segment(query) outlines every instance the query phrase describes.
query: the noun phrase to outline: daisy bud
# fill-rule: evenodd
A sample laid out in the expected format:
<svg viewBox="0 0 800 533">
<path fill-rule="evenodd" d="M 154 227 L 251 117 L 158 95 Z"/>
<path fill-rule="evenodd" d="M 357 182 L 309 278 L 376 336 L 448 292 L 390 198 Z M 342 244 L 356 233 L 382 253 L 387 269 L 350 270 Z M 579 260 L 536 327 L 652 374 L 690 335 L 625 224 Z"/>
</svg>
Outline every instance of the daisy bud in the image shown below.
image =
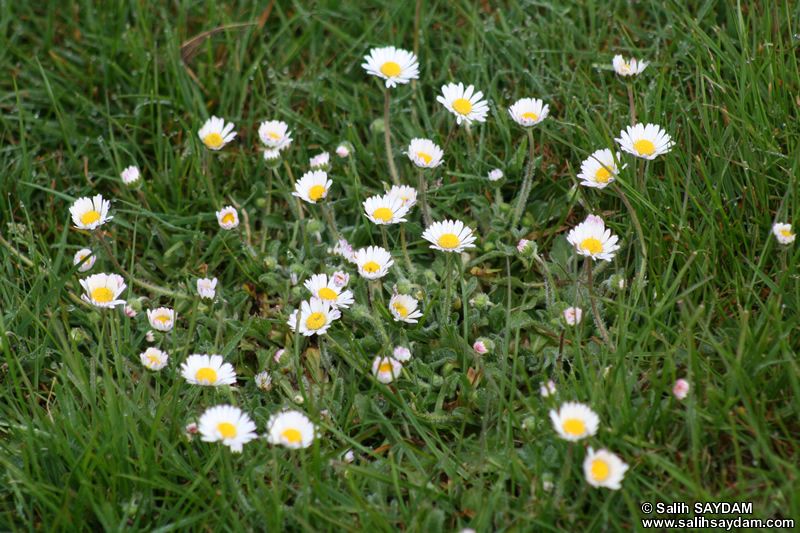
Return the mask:
<svg viewBox="0 0 800 533">
<path fill-rule="evenodd" d="M 307 221 L 307 231 L 313 234 L 320 233 L 325 230 L 325 225 L 323 222 L 316 219 L 312 219 Z"/>
<path fill-rule="evenodd" d="M 263 264 L 265 269 L 270 270 L 276 267 L 277 265 L 277 261 L 274 257 L 270 256 L 265 256 L 263 259 Z"/>
<path fill-rule="evenodd" d="M 346 158 L 350 156 L 354 149 L 352 144 L 346 141 L 342 141 L 336 148 L 336 154 L 341 158 Z"/>
<path fill-rule="evenodd" d="M 327 171 L 331 169 L 330 160 L 330 153 L 324 152 L 310 158 L 309 163 L 312 171 L 315 170 L 322 170 Z"/>
<path fill-rule="evenodd" d="M 217 282 L 218 282 L 216 277 L 212 279 L 204 278 L 197 280 L 197 290 L 200 297 L 205 299 L 212 300 L 215 298 Z"/>
<path fill-rule="evenodd" d="M 288 363 L 289 355 L 287 354 L 285 349 L 281 348 L 275 353 L 274 358 L 273 356 L 275 362 L 279 364 L 284 364 Z M 285 362 L 284 359 L 284 354 L 286 354 Z"/>
<path fill-rule="evenodd" d="M 400 362 L 405 363 L 411 359 L 411 352 L 407 347 L 399 346 L 393 349 L 393 358 Z"/>
<path fill-rule="evenodd" d="M 563 313 L 565 322 L 569 326 L 574 326 L 581 322 L 583 313 L 582 309 L 575 307 L 570 307 L 565 309 Z"/>
<path fill-rule="evenodd" d="M 549 473 L 545 473 L 542 477 L 542 489 L 546 492 L 551 492 L 554 487 L 553 476 Z"/>
<path fill-rule="evenodd" d="M 155 335 L 153 330 L 149 330 L 146 334 L 146 340 L 149 342 L 154 342 L 155 340 Z"/>
<path fill-rule="evenodd" d="M 489 350 L 486 347 L 484 343 L 480 341 L 476 341 L 473 345 L 473 349 L 477 354 L 482 355 L 486 354 Z"/>
<path fill-rule="evenodd" d="M 85 336 L 82 331 L 78 328 L 71 328 L 69 336 L 72 342 L 80 343 L 84 340 Z M 0 341 L 2 338 L 0 336 Z"/>
<path fill-rule="evenodd" d="M 540 389 L 541 397 L 546 398 L 555 394 L 556 390 L 555 384 L 553 380 L 549 380 L 546 384 L 542 384 Z"/>
<path fill-rule="evenodd" d="M 282 161 L 281 155 L 279 149 L 266 149 L 264 152 L 263 157 L 265 164 L 268 168 L 277 168 L 281 165 Z"/>
<path fill-rule="evenodd" d="M 189 435 L 193 435 L 198 433 L 199 429 L 198 428 L 198 424 L 196 423 L 190 423 L 188 424 L 187 424 L 185 429 L 187 434 Z"/>
<path fill-rule="evenodd" d="M 682 379 L 678 379 L 675 384 L 672 391 L 677 400 L 681 400 L 685 399 L 688 395 L 690 390 L 690 384 L 686 380 Z"/>
<path fill-rule="evenodd" d="M 488 179 L 493 182 L 501 180 L 504 176 L 503 170 L 499 169 L 494 169 L 488 173 Z"/>
<path fill-rule="evenodd" d="M 349 282 L 350 277 L 348 273 L 341 271 L 336 271 L 332 276 L 333 281 L 336 286 L 340 288 L 346 286 Z"/>
<path fill-rule="evenodd" d="M 344 454 L 343 459 L 346 463 L 351 463 L 355 460 L 354 451 L 350 450 Z"/>
<path fill-rule="evenodd" d="M 293 400 L 295 404 L 300 405 L 304 403 L 304 399 L 302 395 L 298 394 L 296 394 Z"/>
<path fill-rule="evenodd" d="M 471 305 L 477 309 L 482 311 L 488 309 L 492 304 L 488 296 L 484 293 L 480 293 L 468 301 Z"/>
<path fill-rule="evenodd" d="M 397 283 L 394 287 L 396 289 L 395 294 L 411 294 L 412 290 L 411 284 L 409 280 L 404 278 L 400 278 Z"/>
<path fill-rule="evenodd" d="M 137 314 L 137 313 L 133 308 L 133 307 L 129 305 L 125 305 L 123 310 L 125 315 L 131 318 L 134 318 Z"/>
<path fill-rule="evenodd" d="M 267 372 L 263 372 L 255 375 L 254 380 L 258 388 L 264 391 L 268 391 L 272 385 L 272 380 L 270 374 Z"/>
<path fill-rule="evenodd" d="M 140 173 L 139 169 L 135 166 L 130 166 L 124 170 L 121 174 L 121 178 L 123 182 L 126 186 L 133 187 L 137 186 L 140 179 Z"/>
<path fill-rule="evenodd" d="M 521 239 L 518 244 L 517 248 L 519 252 L 522 257 L 528 258 L 532 257 L 538 253 L 538 247 L 536 243 L 532 241 L 525 239 Z"/>
</svg>

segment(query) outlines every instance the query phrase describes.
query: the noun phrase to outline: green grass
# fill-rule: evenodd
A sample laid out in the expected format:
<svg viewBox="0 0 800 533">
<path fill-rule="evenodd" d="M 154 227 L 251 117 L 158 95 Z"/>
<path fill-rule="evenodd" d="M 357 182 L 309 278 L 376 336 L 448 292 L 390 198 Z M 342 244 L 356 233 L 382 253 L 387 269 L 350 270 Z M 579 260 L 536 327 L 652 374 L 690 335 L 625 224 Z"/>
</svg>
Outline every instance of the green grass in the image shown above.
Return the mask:
<svg viewBox="0 0 800 533">
<path fill-rule="evenodd" d="M 289 279 L 334 270 L 343 260 L 326 252 L 335 242 L 318 206 L 304 204 L 305 220 L 298 220 L 289 185 L 308 169 L 307 158 L 351 141 L 360 188 L 347 161 L 333 156 L 331 204 L 340 232 L 357 247 L 382 243 L 381 233 L 363 216 L 360 201 L 391 183 L 382 135 L 383 85 L 362 70 L 363 56 L 374 46 L 414 47 L 414 8 L 388 2 L 364 10 L 358 2 L 113 2 L 104 10 L 90 2 L 64 0 L 58 3 L 2 2 L 0 21 L 0 223 L 0 529 L 15 531 L 215 530 L 480 531 L 640 530 L 642 502 L 753 502 L 753 518 L 799 518 L 800 297 L 798 244 L 782 248 L 771 234 L 773 221 L 797 221 L 800 83 L 797 59 L 800 9 L 791 2 L 674 1 L 422 2 L 419 40 L 420 80 L 392 90 L 391 133 L 401 181 L 416 185 L 416 173 L 401 151 L 414 136 L 444 144 L 453 119 L 435 99 L 444 83 L 462 81 L 484 91 L 492 108 L 487 123 L 457 128 L 429 192 L 434 219 L 461 218 L 480 236 L 454 283 L 453 307 L 442 310 L 448 262 L 422 239 L 421 211 L 415 207 L 405 227 L 416 274 L 407 274 L 396 226 L 387 230 L 396 263 L 378 293 L 377 313 L 369 308 L 369 287 L 348 265 L 357 305 L 336 322 L 323 341 L 293 336 L 285 321 L 308 293 Z M 114 219 L 101 228 L 116 260 L 130 273 L 125 299 L 144 298 L 144 308 L 175 307 L 180 318 L 173 332 L 156 340 L 172 353 L 167 369 L 150 374 L 138 362 L 149 326 L 144 310 L 131 320 L 119 311 L 102 314 L 81 301 L 74 252 L 91 246 L 100 256 L 91 272 L 121 273 L 94 235 L 72 228 L 68 208 L 79 197 L 97 194 L 113 200 Z M 647 164 L 641 188 L 634 160 L 618 179 L 645 231 L 647 286 L 635 283 L 642 257 L 632 214 L 612 189 L 571 191 L 582 161 L 597 148 L 611 147 L 629 120 L 628 92 L 609 66 L 615 53 L 653 61 L 635 84 L 637 121 L 661 124 L 677 143 L 671 152 Z M 183 428 L 213 404 L 236 403 L 265 431 L 269 415 L 293 404 L 296 394 L 322 431 L 313 447 L 293 452 L 258 439 L 236 456 L 220 444 L 186 440 Z M 583 269 L 564 236 L 589 213 L 600 214 L 623 244 L 612 263 L 595 263 L 593 287 L 613 349 L 594 323 Z M 534 131 L 534 185 L 519 229 L 508 226 L 529 158 L 524 133 L 509 117 L 506 108 L 523 96 L 550 103 L 550 117 Z M 180 362 L 190 353 L 221 353 L 238 371 L 236 388 L 194 388 L 180 377 Z M 576 445 L 557 438 L 547 411 L 566 401 L 586 402 L 601 416 L 597 435 Z M 585 445 L 609 448 L 630 465 L 620 492 L 587 485 L 581 466 Z M 287 121 L 295 139 L 274 179 L 260 156 L 257 125 L 267 118 Z M 208 156 L 209 192 L 197 130 L 211 114 L 235 122 L 238 135 L 232 144 Z M 369 370 L 373 357 L 410 342 L 414 357 L 391 388 L 375 382 Z M 423 293 L 421 324 L 401 326 L 385 311 L 394 284 Z M 541 264 L 521 258 L 514 248 L 521 237 L 533 239 L 555 280 L 554 297 L 548 297 Z M 222 300 L 213 306 L 195 303 L 195 280 L 206 275 L 218 277 Z M 219 230 L 214 211 L 235 202 L 244 213 L 239 233 Z M 581 327 L 563 329 L 559 310 L 578 301 L 585 312 Z M 118 174 L 133 163 L 143 171 L 142 193 L 124 188 Z M 505 170 L 501 205 L 485 175 L 496 167 Z M 256 389 L 252 377 L 266 367 L 276 383 L 269 393 Z M 680 403 L 670 393 L 677 377 L 691 382 L 691 395 Z M 292 354 L 291 370 L 283 374 L 271 357 L 283 346 Z M 493 340 L 494 352 L 478 358 L 470 347 L 478 336 Z M 483 311 L 463 303 L 483 292 L 494 305 Z M 558 397 L 541 399 L 539 385 L 554 379 Z M 626 289 L 613 291 L 606 282 L 616 275 L 626 279 Z M 323 224 L 320 238 L 307 228 L 312 218 Z M 341 458 L 348 449 L 359 457 L 349 466 Z M 186 47 L 193 37 L 220 29 Z"/>
</svg>

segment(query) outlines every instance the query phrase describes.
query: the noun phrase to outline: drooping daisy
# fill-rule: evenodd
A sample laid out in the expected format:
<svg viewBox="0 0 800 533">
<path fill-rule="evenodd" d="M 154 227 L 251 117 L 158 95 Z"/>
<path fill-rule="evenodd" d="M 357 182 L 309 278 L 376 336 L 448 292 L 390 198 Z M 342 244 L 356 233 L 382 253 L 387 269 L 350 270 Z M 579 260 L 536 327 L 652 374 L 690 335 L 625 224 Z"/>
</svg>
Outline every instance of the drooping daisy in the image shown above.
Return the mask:
<svg viewBox="0 0 800 533">
<path fill-rule="evenodd" d="M 258 132 L 260 140 L 268 149 L 275 150 L 283 150 L 289 147 L 292 141 L 291 134 L 288 130 L 288 126 L 285 122 L 276 120 L 266 121 L 261 123 Z"/>
<path fill-rule="evenodd" d="M 201 298 L 212 300 L 215 298 L 216 288 L 218 281 L 216 277 L 212 279 L 204 278 L 197 280 L 197 291 Z"/>
<path fill-rule="evenodd" d="M 115 217 L 107 215 L 110 207 L 110 200 L 104 200 L 102 195 L 98 194 L 92 198 L 85 197 L 77 199 L 70 208 L 71 215 L 76 228 L 83 229 L 93 230 L 104 224 Z"/>
<path fill-rule="evenodd" d="M 330 169 L 330 154 L 327 152 L 323 152 L 309 159 L 309 164 L 312 170 L 324 170 L 326 171 Z"/>
<path fill-rule="evenodd" d="M 621 137 L 614 140 L 620 144 L 621 149 L 637 157 L 649 160 L 653 160 L 660 155 L 668 153 L 675 144 L 670 137 L 660 126 L 653 124 L 643 125 L 640 123 L 633 126 L 627 126 L 625 131 L 620 132 Z"/>
<path fill-rule="evenodd" d="M 785 245 L 790 244 L 794 242 L 796 238 L 796 234 L 792 233 L 792 224 L 782 223 L 779 222 L 774 224 L 772 229 L 773 233 L 780 244 Z"/>
<path fill-rule="evenodd" d="M 488 104 L 482 99 L 483 95 L 480 91 L 474 94 L 474 88 L 471 84 L 465 89 L 463 83 L 456 84 L 450 83 L 442 87 L 443 96 L 437 96 L 437 100 L 456 116 L 457 122 L 460 125 L 464 120 L 467 124 L 471 124 L 473 120 L 480 122 L 485 122 L 488 111 Z"/>
<path fill-rule="evenodd" d="M 309 203 L 314 203 L 326 197 L 332 184 L 332 180 L 328 179 L 326 171 L 321 170 L 316 170 L 305 173 L 300 180 L 295 185 L 296 191 L 291 194 L 298 197 Z"/>
<path fill-rule="evenodd" d="M 154 347 L 151 347 L 140 354 L 141 363 L 147 368 L 152 371 L 159 371 L 165 367 L 168 361 L 169 357 L 167 353 Z"/>
<path fill-rule="evenodd" d="M 341 286 L 336 284 L 333 277 L 329 279 L 327 275 L 323 273 L 314 275 L 304 282 L 304 286 L 311 292 L 312 296 L 316 297 L 331 304 L 331 306 L 336 307 L 349 308 L 350 305 L 354 303 L 353 294 L 351 290 L 342 290 Z"/>
<path fill-rule="evenodd" d="M 442 163 L 442 158 L 444 154 L 441 148 L 430 140 L 420 138 L 416 138 L 411 140 L 408 151 L 404 152 L 417 167 L 430 169 L 435 168 Z"/>
<path fill-rule="evenodd" d="M 216 213 L 219 225 L 222 229 L 229 230 L 236 228 L 239 224 L 239 219 L 237 210 L 232 206 L 228 206 L 217 212 Z"/>
<path fill-rule="evenodd" d="M 306 415 L 299 411 L 293 410 L 283 412 L 274 414 L 270 418 L 267 424 L 267 432 L 266 437 L 268 442 L 272 444 L 279 444 L 291 449 L 298 449 L 310 447 L 316 436 L 316 429 L 314 425 Z"/>
<path fill-rule="evenodd" d="M 622 55 L 615 55 L 612 61 L 613 68 L 617 74 L 624 77 L 637 75 L 644 71 L 649 64 L 649 61 L 637 60 L 632 58 L 629 62 L 624 59 Z"/>
<path fill-rule="evenodd" d="M 221 355 L 194 354 L 189 356 L 181 366 L 181 375 L 191 384 L 206 386 L 234 385 L 236 381 L 236 374 L 233 367 L 230 363 L 226 363 Z"/>
<path fill-rule="evenodd" d="M 559 436 L 564 439 L 570 441 L 576 441 L 596 434 L 599 423 L 599 416 L 593 411 L 587 405 L 575 402 L 568 402 L 563 404 L 558 411 L 550 410 L 549 415 Z"/>
<path fill-rule="evenodd" d="M 568 232 L 567 238 L 568 242 L 574 246 L 577 253 L 584 256 L 590 257 L 594 260 L 602 260 L 609 261 L 614 258 L 615 252 L 621 247 L 617 244 L 618 238 L 616 235 L 612 235 L 610 229 L 605 228 L 603 220 L 598 216 L 592 215 L 588 215 L 586 220 Z"/>
<path fill-rule="evenodd" d="M 417 309 L 418 305 L 418 301 L 410 296 L 402 294 L 394 294 L 390 300 L 389 305 L 389 309 L 395 321 L 400 321 L 408 323 L 418 323 L 417 319 L 422 316 L 422 312 Z"/>
<path fill-rule="evenodd" d="M 393 88 L 398 84 L 406 84 L 412 79 L 418 79 L 419 75 L 418 60 L 415 54 L 411 52 L 390 46 L 391 47 L 375 48 L 370 51 L 370 54 L 364 57 L 365 62 L 362 66 L 368 74 L 377 76 L 387 81 L 385 83 L 386 88 Z"/>
<path fill-rule="evenodd" d="M 388 193 L 383 196 L 375 196 L 367 198 L 362 204 L 365 210 L 366 216 L 374 223 L 378 225 L 385 225 L 394 224 L 407 221 L 403 217 L 408 213 L 409 208 L 403 205 L 403 201 Z"/>
<path fill-rule="evenodd" d="M 460 253 L 466 248 L 470 248 L 475 247 L 476 236 L 472 234 L 472 230 L 461 221 L 457 220 L 445 220 L 441 222 L 435 222 L 423 232 L 422 238 L 432 243 L 430 248 L 446 252 L 451 252 Z"/>
<path fill-rule="evenodd" d="M 262 390 L 267 391 L 271 388 L 272 383 L 272 379 L 270 373 L 265 371 L 255 375 L 254 380 L 257 387 Z"/>
<path fill-rule="evenodd" d="M 417 190 L 410 186 L 395 186 L 397 185 L 391 187 L 388 194 L 400 199 L 404 207 L 411 208 L 417 203 Z"/>
<path fill-rule="evenodd" d="M 626 471 L 630 467 L 616 455 L 605 449 L 600 449 L 595 452 L 591 447 L 587 447 L 587 456 L 583 463 L 583 469 L 587 482 L 594 487 L 603 487 L 615 490 L 619 490 Z"/>
<path fill-rule="evenodd" d="M 372 280 L 380 278 L 386 275 L 389 268 L 395 263 L 390 254 L 386 249 L 376 246 L 359 249 L 355 254 L 355 262 L 358 268 L 359 274 L 365 278 Z"/>
<path fill-rule="evenodd" d="M 410 360 L 412 356 L 410 349 L 406 347 L 400 346 L 396 346 L 393 351 L 393 358 L 400 362 L 404 363 Z"/>
<path fill-rule="evenodd" d="M 690 390 L 690 386 L 689 382 L 684 379 L 677 379 L 672 390 L 672 391 L 677 400 L 681 400 L 685 399 L 688 395 Z"/>
<path fill-rule="evenodd" d="M 140 173 L 139 169 L 135 166 L 130 166 L 122 171 L 121 176 L 122 181 L 126 185 L 133 185 L 140 180 Z"/>
<path fill-rule="evenodd" d="M 581 185 L 602 189 L 614 181 L 619 170 L 617 162 L 620 157 L 619 151 L 615 155 L 608 149 L 602 149 L 594 152 L 582 163 L 580 173 L 576 176 L 581 180 Z M 628 165 L 622 165 L 622 169 Z"/>
<path fill-rule="evenodd" d="M 165 332 L 169 331 L 173 328 L 176 318 L 175 310 L 164 307 L 160 307 L 154 310 L 147 310 L 148 319 L 152 328 L 156 330 Z"/>
<path fill-rule="evenodd" d="M 198 132 L 199 137 L 208 149 L 215 150 L 220 150 L 226 144 L 233 140 L 237 133 L 232 131 L 235 127 L 233 123 L 226 123 L 224 119 L 212 116 L 203 126 Z"/>
<path fill-rule="evenodd" d="M 96 257 L 90 249 L 82 249 L 75 253 L 74 260 L 74 265 L 82 264 L 78 269 L 81 272 L 86 272 L 92 268 L 96 261 Z M 81 264 L 87 256 L 88 258 L 85 262 Z"/>
<path fill-rule="evenodd" d="M 298 312 L 299 314 L 299 331 L 301 335 L 308 336 L 325 334 L 333 321 L 341 317 L 341 311 L 328 301 L 313 297 L 309 301 L 303 301 L 301 304 L 301 309 L 296 309 L 290 316 L 287 323 L 292 331 L 294 332 L 298 324 Z"/>
<path fill-rule="evenodd" d="M 236 407 L 229 405 L 219 405 L 207 409 L 198 421 L 198 430 L 201 435 L 201 440 L 205 442 L 214 442 L 221 441 L 223 445 L 228 446 L 233 453 L 242 453 L 243 445 L 257 438 L 256 426 L 247 413 Z"/>
<path fill-rule="evenodd" d="M 521 126 L 527 128 L 532 127 L 542 122 L 549 115 L 549 105 L 545 105 L 541 99 L 523 98 L 514 103 L 509 109 L 509 113 L 514 121 Z"/>
<path fill-rule="evenodd" d="M 379 382 L 386 384 L 390 383 L 400 375 L 403 365 L 398 361 L 391 357 L 385 357 L 377 356 L 373 362 L 372 367 L 372 372 L 373 374 Z"/>
<path fill-rule="evenodd" d="M 87 293 L 80 296 L 83 300 L 97 307 L 104 308 L 115 308 L 116 305 L 125 305 L 126 301 L 118 298 L 126 287 L 123 279 L 120 275 L 114 274 L 98 273 L 81 280 L 80 283 Z"/>
<path fill-rule="evenodd" d="M 577 307 L 570 307 L 565 309 L 563 313 L 565 322 L 570 326 L 573 326 L 581 322 L 583 314 L 582 308 Z"/>
</svg>

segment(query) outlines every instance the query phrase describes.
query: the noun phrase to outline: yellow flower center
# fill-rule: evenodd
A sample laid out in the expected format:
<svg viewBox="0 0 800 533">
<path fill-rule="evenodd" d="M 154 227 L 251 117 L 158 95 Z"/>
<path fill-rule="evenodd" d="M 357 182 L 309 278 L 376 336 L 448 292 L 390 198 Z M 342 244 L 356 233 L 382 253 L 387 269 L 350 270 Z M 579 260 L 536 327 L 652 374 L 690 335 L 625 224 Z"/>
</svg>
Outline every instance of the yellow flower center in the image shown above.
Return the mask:
<svg viewBox="0 0 800 533">
<path fill-rule="evenodd" d="M 393 213 L 390 208 L 384 207 L 376 209 L 373 213 L 373 218 L 382 220 L 385 222 L 390 222 L 393 218 Z"/>
<path fill-rule="evenodd" d="M 392 366 L 389 362 L 385 362 L 380 365 L 379 370 L 380 373 L 384 373 L 391 372 L 392 370 Z"/>
<path fill-rule="evenodd" d="M 600 253 L 603 251 L 603 247 L 600 241 L 596 239 L 592 238 L 587 238 L 582 241 L 581 245 L 581 249 L 586 250 L 592 255 Z"/>
<path fill-rule="evenodd" d="M 97 212 L 92 210 L 87 212 L 81 217 L 81 221 L 84 225 L 88 225 L 99 220 L 101 215 Z"/>
<path fill-rule="evenodd" d="M 222 434 L 223 438 L 227 439 L 235 437 L 237 433 L 236 428 L 234 425 L 227 422 L 222 422 L 217 426 L 217 430 Z"/>
<path fill-rule="evenodd" d="M 334 301 L 338 299 L 338 296 L 335 291 L 327 287 L 323 287 L 323 288 L 319 290 L 318 295 L 321 299 L 328 300 L 332 300 Z"/>
<path fill-rule="evenodd" d="M 217 374 L 215 370 L 211 368 L 207 367 L 203 367 L 196 372 L 195 379 L 200 382 L 207 380 L 208 382 L 213 384 L 217 379 Z"/>
<path fill-rule="evenodd" d="M 457 113 L 464 115 L 468 115 L 472 109 L 472 105 L 469 100 L 463 98 L 459 98 L 453 102 L 452 106 Z"/>
<path fill-rule="evenodd" d="M 584 424 L 581 420 L 575 419 L 570 419 L 563 423 L 563 428 L 564 432 L 570 435 L 575 435 L 575 436 L 584 434 L 586 430 Z"/>
<path fill-rule="evenodd" d="M 94 300 L 98 302 L 105 303 L 111 302 L 113 300 L 114 296 L 113 292 L 109 289 L 105 287 L 99 287 L 93 291 L 91 295 Z"/>
<path fill-rule="evenodd" d="M 402 71 L 400 66 L 396 63 L 390 61 L 385 63 L 381 66 L 380 70 L 385 76 L 390 77 L 396 77 L 400 75 Z"/>
<path fill-rule="evenodd" d="M 460 242 L 456 235 L 447 233 L 442 235 L 438 240 L 439 246 L 446 249 L 453 249 L 459 246 Z"/>
<path fill-rule="evenodd" d="M 639 154 L 644 155 L 651 156 L 655 151 L 655 146 L 651 141 L 644 139 L 638 141 L 634 144 L 634 148 Z"/>
<path fill-rule="evenodd" d="M 287 441 L 292 444 L 300 442 L 302 439 L 302 435 L 298 430 L 291 428 L 284 430 L 281 437 Z"/>
<path fill-rule="evenodd" d="M 155 320 L 159 321 L 163 324 L 166 324 L 169 320 L 170 322 L 170 318 L 171 317 L 162 315 L 155 318 Z"/>
<path fill-rule="evenodd" d="M 425 164 L 429 164 L 432 159 L 430 155 L 420 152 L 417 154 L 417 158 L 423 160 Z"/>
<path fill-rule="evenodd" d="M 530 119 L 534 120 L 534 121 L 538 119 L 538 117 L 536 114 L 529 112 L 527 112 L 521 115 L 522 118 Z"/>
<path fill-rule="evenodd" d="M 232 213 L 228 213 L 224 215 L 222 219 L 222 223 L 227 224 L 232 223 L 235 221 L 235 217 Z"/>
<path fill-rule="evenodd" d="M 784 237 L 792 237 L 793 235 L 790 231 L 784 230 L 782 230 L 781 233 Z"/>
<path fill-rule="evenodd" d="M 148 361 L 149 361 L 148 368 L 152 368 L 152 366 L 156 364 L 160 364 L 160 359 L 156 356 L 151 355 L 147 357 Z"/>
<path fill-rule="evenodd" d="M 324 326 L 326 322 L 326 317 L 324 313 L 315 312 L 310 315 L 306 321 L 306 325 L 308 329 L 317 330 Z"/>
<path fill-rule="evenodd" d="M 591 471 L 591 475 L 594 480 L 602 482 L 608 478 L 610 473 L 610 468 L 606 462 L 598 459 L 592 461 Z"/>
<path fill-rule="evenodd" d="M 624 73 L 624 72 L 628 72 L 631 68 L 629 64 L 625 64 L 620 67 L 620 71 Z"/>
<path fill-rule="evenodd" d="M 281 138 L 278 134 L 274 133 L 270 133 L 267 135 L 271 138 L 275 139 L 279 139 Z"/>
<path fill-rule="evenodd" d="M 380 270 L 380 265 L 373 261 L 371 261 L 362 266 L 363 270 L 369 273 L 374 273 Z"/>
<path fill-rule="evenodd" d="M 399 303 L 394 303 L 396 304 L 393 304 L 395 311 L 399 314 L 401 318 L 405 318 L 408 314 L 408 311 L 406 307 Z"/>
<path fill-rule="evenodd" d="M 216 149 L 222 146 L 223 140 L 222 136 L 218 133 L 214 132 L 206 136 L 203 141 L 208 148 Z"/>
<path fill-rule="evenodd" d="M 323 197 L 326 191 L 324 187 L 319 185 L 314 185 L 309 191 L 309 197 L 312 201 L 316 201 Z"/>
<path fill-rule="evenodd" d="M 596 172 L 595 178 L 597 182 L 604 183 L 608 182 L 612 175 L 606 168 L 602 167 Z"/>
</svg>

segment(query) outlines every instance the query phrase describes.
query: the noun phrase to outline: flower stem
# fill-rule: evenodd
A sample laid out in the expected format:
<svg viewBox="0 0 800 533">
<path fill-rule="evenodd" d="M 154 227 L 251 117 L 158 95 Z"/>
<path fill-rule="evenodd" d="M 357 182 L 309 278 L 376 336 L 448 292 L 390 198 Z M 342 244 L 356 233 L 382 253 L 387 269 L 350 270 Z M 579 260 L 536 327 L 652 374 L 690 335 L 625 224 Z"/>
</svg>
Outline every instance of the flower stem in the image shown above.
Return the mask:
<svg viewBox="0 0 800 533">
<path fill-rule="evenodd" d="M 401 185 L 392 154 L 390 130 L 389 112 L 390 94 L 390 90 L 387 86 L 385 95 L 384 116 L 384 128 L 386 149 L 388 162 L 393 182 L 397 187 Z"/>
<path fill-rule="evenodd" d="M 608 333 L 599 314 L 596 303 L 595 297 L 593 291 L 593 284 L 592 263 L 593 259 L 587 257 L 584 262 L 587 276 L 587 283 L 592 310 L 595 321 L 603 337 L 605 342 L 611 351 L 614 352 L 615 350 Z"/>
<path fill-rule="evenodd" d="M 208 150 L 204 148 L 202 159 L 202 169 L 204 178 L 205 178 L 209 196 L 210 196 L 214 204 L 216 209 L 220 209 L 220 204 L 216 194 L 210 174 L 208 171 Z"/>
<path fill-rule="evenodd" d="M 524 210 L 530 192 L 533 172 L 534 160 L 534 145 L 533 132 L 531 128 L 527 129 L 529 148 L 529 162 L 526 174 L 514 213 L 511 224 L 511 228 L 516 228 Z"/>
<path fill-rule="evenodd" d="M 432 218 L 431 218 L 427 202 L 426 191 L 426 180 L 423 172 L 420 168 L 419 172 L 420 190 L 421 201 L 423 209 L 423 213 L 426 227 L 432 225 Z"/>
<path fill-rule="evenodd" d="M 386 229 L 385 225 L 380 225 L 380 227 L 382 235 L 384 248 L 388 251 L 392 250 L 391 249 L 388 244 L 388 241 Z"/>
<path fill-rule="evenodd" d="M 404 257 L 408 265 L 409 271 L 412 275 L 415 271 L 415 269 L 410 259 L 407 249 L 405 230 L 405 225 L 401 223 L 401 241 Z"/>
<path fill-rule="evenodd" d="M 635 126 L 636 122 L 635 102 L 632 83 L 628 83 L 627 85 L 630 107 L 630 117 L 631 127 Z"/>
<path fill-rule="evenodd" d="M 612 183 L 612 187 L 617 194 L 619 195 L 629 212 L 639 239 L 641 254 L 641 263 L 639 271 L 637 275 L 636 291 L 635 295 L 638 296 L 643 291 L 647 266 L 647 252 L 642 227 L 635 211 L 626 196 L 618 186 Z"/>
<path fill-rule="evenodd" d="M 334 235 L 335 240 L 338 242 L 342 238 L 338 230 L 332 210 L 327 202 L 323 202 L 321 205 L 321 209 L 328 223 L 330 228 Z"/>
<path fill-rule="evenodd" d="M 449 145 L 450 141 L 453 136 L 455 128 L 458 122 L 454 121 L 453 121 L 450 129 L 446 138 L 445 143 L 442 149 L 445 154 L 447 153 L 447 149 Z"/>
</svg>

